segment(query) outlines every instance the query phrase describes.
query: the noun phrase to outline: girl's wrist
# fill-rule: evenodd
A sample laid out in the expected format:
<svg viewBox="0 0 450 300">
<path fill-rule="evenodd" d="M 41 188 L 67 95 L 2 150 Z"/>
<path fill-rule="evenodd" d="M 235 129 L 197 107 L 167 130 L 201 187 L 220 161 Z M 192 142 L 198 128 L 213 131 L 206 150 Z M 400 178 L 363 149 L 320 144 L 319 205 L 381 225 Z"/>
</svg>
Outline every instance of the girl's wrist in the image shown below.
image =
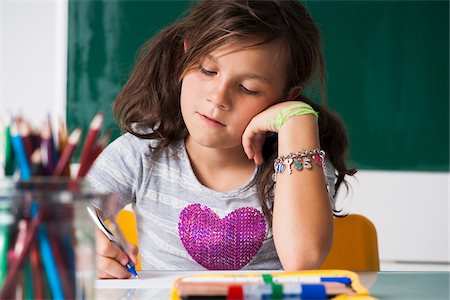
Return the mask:
<svg viewBox="0 0 450 300">
<path fill-rule="evenodd" d="M 319 148 L 320 145 L 319 140 L 318 125 L 317 118 L 311 114 L 301 115 L 292 117 L 288 119 L 278 131 L 278 153 L 282 155 L 289 152 L 296 152 L 302 150 Z"/>
</svg>

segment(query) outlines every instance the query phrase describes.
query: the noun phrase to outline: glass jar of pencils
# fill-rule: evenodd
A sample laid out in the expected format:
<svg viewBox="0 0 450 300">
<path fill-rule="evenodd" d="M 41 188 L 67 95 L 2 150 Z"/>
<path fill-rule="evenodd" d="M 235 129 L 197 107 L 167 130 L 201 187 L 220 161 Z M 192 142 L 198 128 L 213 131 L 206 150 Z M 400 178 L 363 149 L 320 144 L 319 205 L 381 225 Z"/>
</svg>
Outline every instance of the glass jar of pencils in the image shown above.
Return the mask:
<svg viewBox="0 0 450 300">
<path fill-rule="evenodd" d="M 93 299 L 95 283 L 95 232 L 86 208 L 90 202 L 102 196 L 92 194 L 86 181 L 73 181 L 61 178 L 51 178 L 33 178 L 26 181 L 0 180 L 0 299 Z"/>
</svg>

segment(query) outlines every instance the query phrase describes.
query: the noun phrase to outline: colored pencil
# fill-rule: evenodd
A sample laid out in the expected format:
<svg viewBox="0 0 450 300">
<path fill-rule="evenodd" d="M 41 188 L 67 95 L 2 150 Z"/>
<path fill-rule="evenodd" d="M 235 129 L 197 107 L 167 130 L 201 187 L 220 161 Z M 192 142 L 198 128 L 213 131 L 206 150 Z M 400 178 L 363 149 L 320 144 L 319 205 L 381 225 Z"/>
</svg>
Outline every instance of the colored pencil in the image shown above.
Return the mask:
<svg viewBox="0 0 450 300">
<path fill-rule="evenodd" d="M 45 286 L 43 272 L 42 264 L 41 264 L 39 251 L 38 248 L 37 241 L 36 239 L 31 243 L 30 256 L 30 260 L 32 271 L 33 274 L 37 274 L 33 278 L 33 283 L 34 299 L 45 299 Z"/>
<path fill-rule="evenodd" d="M 4 121 L 4 127 L 5 125 L 4 134 L 4 147 L 5 155 L 4 159 L 5 159 L 4 165 L 5 171 L 4 169 L 5 175 L 6 176 L 11 176 L 14 174 L 15 166 L 15 157 L 13 148 L 11 140 L 11 132 L 10 127 L 11 123 L 9 119 Z"/>
<path fill-rule="evenodd" d="M 84 177 L 87 173 L 89 166 L 88 167 L 90 158 L 89 157 L 93 148 L 100 131 L 101 126 L 103 121 L 103 113 L 98 113 L 93 119 L 90 124 L 89 129 L 87 136 L 83 145 L 82 151 L 80 155 L 80 160 L 79 164 L 80 164 L 78 172 L 77 177 L 78 178 Z"/>
<path fill-rule="evenodd" d="M 40 146 L 41 151 L 42 163 L 44 170 L 44 175 L 51 175 L 56 165 L 56 158 L 54 154 L 54 148 L 53 141 L 50 124 L 46 122 L 43 127 L 41 131 L 41 148 Z"/>
<path fill-rule="evenodd" d="M 22 139 L 24 146 L 28 159 L 30 159 L 32 154 L 34 151 L 33 143 L 31 138 L 30 131 L 30 126 L 22 116 L 20 116 L 16 118 L 16 120 L 18 131 Z"/>
<path fill-rule="evenodd" d="M 49 240 L 51 248 L 55 261 L 55 262 L 61 282 L 62 287 L 65 299 L 75 299 L 75 290 L 71 283 L 71 277 L 69 273 L 70 271 L 68 264 L 65 264 L 61 250 L 63 249 L 57 242 L 58 238 L 49 230 Z"/>
<path fill-rule="evenodd" d="M 68 142 L 68 133 L 66 125 L 61 119 L 58 125 L 58 142 L 59 158 L 58 162 L 60 161 Z M 70 164 L 67 164 L 62 174 L 65 177 L 70 177 Z"/>
<path fill-rule="evenodd" d="M 68 141 L 68 135 L 67 128 L 65 124 L 61 119 L 58 124 L 58 148 L 60 156 L 63 154 L 61 153 L 63 153 Z"/>
<path fill-rule="evenodd" d="M 47 278 L 49 282 L 52 298 L 57 299 L 64 299 L 64 295 L 61 281 L 60 276 L 51 247 L 48 234 L 47 226 L 44 222 L 40 227 L 38 231 L 39 248 L 42 259 L 43 264 Z"/>
<path fill-rule="evenodd" d="M 42 160 L 41 157 L 41 149 L 37 147 L 31 156 L 30 163 L 31 172 L 32 176 L 39 176 L 43 174 Z"/>
<path fill-rule="evenodd" d="M 93 148 L 89 157 L 89 163 L 88 161 L 87 166 L 83 171 L 83 176 L 85 176 L 88 172 L 92 166 L 95 160 L 109 143 L 109 141 L 111 137 L 112 131 L 108 131 L 98 140 Z"/>
<path fill-rule="evenodd" d="M 18 134 L 18 130 L 16 125 L 17 124 L 13 123 L 10 130 L 11 130 L 11 141 L 15 155 L 20 171 L 21 178 L 24 180 L 28 180 L 31 176 L 31 172 L 29 163 L 22 139 L 20 135 Z"/>
<path fill-rule="evenodd" d="M 42 213 L 38 212 L 38 213 L 32 220 L 28 228 L 24 243 L 23 249 L 12 261 L 8 270 L 4 284 L 2 289 L 0 292 L 0 299 L 10 299 L 12 294 L 15 290 L 18 278 L 26 257 L 31 247 L 30 246 L 34 239 L 40 223 L 42 218 Z"/>
<path fill-rule="evenodd" d="M 1 225 L 0 226 L 0 291 L 2 287 L 6 276 L 8 262 L 8 258 L 9 238 L 10 225 L 8 224 L 3 224 Z M 8 212 L 5 212 L 0 210 L 0 217 L 1 219 L 3 213 L 7 215 L 4 217 L 8 217 Z"/>
<path fill-rule="evenodd" d="M 66 145 L 64 150 L 53 172 L 53 176 L 61 176 L 63 175 L 66 168 L 70 164 L 71 158 L 79 142 L 81 135 L 81 129 L 77 128 L 71 134 L 68 139 L 67 145 Z"/>
</svg>

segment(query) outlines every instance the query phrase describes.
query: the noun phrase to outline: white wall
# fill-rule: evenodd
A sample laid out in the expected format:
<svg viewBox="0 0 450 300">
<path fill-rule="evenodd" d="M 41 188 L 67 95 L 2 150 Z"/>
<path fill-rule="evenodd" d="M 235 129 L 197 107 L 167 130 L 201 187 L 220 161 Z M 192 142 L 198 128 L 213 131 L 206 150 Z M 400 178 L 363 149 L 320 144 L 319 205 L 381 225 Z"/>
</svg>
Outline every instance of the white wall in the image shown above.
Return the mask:
<svg viewBox="0 0 450 300">
<path fill-rule="evenodd" d="M 41 127 L 49 112 L 52 116 L 54 123 L 61 117 L 65 120 L 67 64 L 67 20 L 68 4 L 67 0 L 53 0 L 41 1 L 27 0 L 0 0 L 0 116 L 3 117 L 7 113 L 16 114 L 20 112 L 36 126 Z"/>
<path fill-rule="evenodd" d="M 343 199 L 346 194 L 344 188 L 339 195 L 338 203 L 344 203 L 350 212 L 363 214 L 374 223 L 378 234 L 380 258 L 385 261 L 424 262 L 450 262 L 449 251 L 449 173 L 409 172 L 359 171 L 353 179 L 349 180 L 352 187 L 347 198 Z"/>
<path fill-rule="evenodd" d="M 16 1 L 0 0 L 0 116 L 8 111 L 14 113 L 22 111 L 26 117 L 32 119 L 39 125 L 49 111 L 55 118 L 65 115 L 66 91 L 67 15 L 67 0 L 41 1 Z M 393 172 L 359 171 L 356 180 L 351 180 L 352 190 L 349 200 L 345 200 L 350 211 L 361 213 L 371 219 L 377 228 L 379 239 L 380 256 L 383 261 L 442 262 L 449 262 L 449 196 L 448 191 L 449 173 Z M 340 199 L 345 195 L 344 190 L 340 192 Z"/>
</svg>

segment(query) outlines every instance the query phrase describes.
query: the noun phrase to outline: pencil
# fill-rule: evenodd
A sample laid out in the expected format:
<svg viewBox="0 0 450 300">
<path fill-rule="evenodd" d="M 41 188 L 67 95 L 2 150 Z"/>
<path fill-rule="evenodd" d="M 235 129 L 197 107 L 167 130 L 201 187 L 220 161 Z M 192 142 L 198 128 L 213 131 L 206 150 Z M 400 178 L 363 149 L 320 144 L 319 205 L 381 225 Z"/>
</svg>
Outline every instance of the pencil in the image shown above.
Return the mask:
<svg viewBox="0 0 450 300">
<path fill-rule="evenodd" d="M 8 256 L 7 256 L 9 245 L 9 239 L 10 225 L 8 224 L 3 224 L 1 225 L 0 226 L 0 290 L 2 287 L 6 276 L 7 268 L 7 262 Z M 8 212 L 7 212 L 0 210 L 0 217 L 1 219 L 2 215 L 7 215 L 4 217 L 8 217 Z"/>
<path fill-rule="evenodd" d="M 65 170 L 70 163 L 71 158 L 79 142 L 81 135 L 81 129 L 77 127 L 70 135 L 68 139 L 67 144 L 53 172 L 53 176 L 59 176 L 63 175 Z"/>
<path fill-rule="evenodd" d="M 64 263 L 64 261 L 61 250 L 63 249 L 58 242 L 58 238 L 53 234 L 51 230 L 49 230 L 49 240 L 52 251 L 55 261 L 56 266 L 58 269 L 58 273 L 61 281 L 63 293 L 64 293 L 65 299 L 75 299 L 75 288 L 71 284 L 70 270 L 69 266 Z"/>
<path fill-rule="evenodd" d="M 38 233 L 39 247 L 42 260 L 45 271 L 49 284 L 52 296 L 55 299 L 64 299 L 64 295 L 60 275 L 57 268 L 54 255 L 53 255 L 49 239 L 48 232 L 46 224 L 41 224 Z"/>
<path fill-rule="evenodd" d="M 33 279 L 33 283 L 34 299 L 45 299 L 45 286 L 44 279 L 42 275 L 43 274 L 43 270 L 42 265 L 40 261 L 40 256 L 38 250 L 37 240 L 35 238 L 31 244 L 30 255 L 30 261 L 33 274 L 36 274 Z"/>
<path fill-rule="evenodd" d="M 13 147 L 11 141 L 11 134 L 10 127 L 11 123 L 10 118 L 5 118 L 4 121 L 4 161 L 4 170 L 5 176 L 9 176 L 13 175 L 15 169 L 14 164 L 15 160 Z"/>
<path fill-rule="evenodd" d="M 52 135 L 51 130 L 50 123 L 47 121 L 41 130 L 41 151 L 42 163 L 44 170 L 44 175 L 50 175 L 52 174 L 56 164 L 54 152 L 54 148 Z"/>
<path fill-rule="evenodd" d="M 15 291 L 17 280 L 26 257 L 31 247 L 30 246 L 36 234 L 37 230 L 42 218 L 42 213 L 38 212 L 36 216 L 32 220 L 28 228 L 24 243 L 23 249 L 18 256 L 14 257 L 8 270 L 4 284 L 2 289 L 0 292 L 0 299 L 11 299 L 11 294 Z"/>
<path fill-rule="evenodd" d="M 22 139 L 24 146 L 28 159 L 30 159 L 32 154 L 34 150 L 32 140 L 31 141 L 30 129 L 29 125 L 26 121 L 22 116 L 20 116 L 16 118 L 16 120 L 18 131 Z"/>
<path fill-rule="evenodd" d="M 109 143 L 110 138 L 112 133 L 113 132 L 109 131 L 105 133 L 95 145 L 93 148 L 89 157 L 89 162 L 87 163 L 87 167 L 83 170 L 83 174 L 81 175 L 85 176 L 89 171 L 91 167 L 95 160 Z"/>
<path fill-rule="evenodd" d="M 67 145 L 68 141 L 68 133 L 66 125 L 62 120 L 60 120 L 58 126 L 58 148 L 59 152 L 58 152 L 60 157 L 58 161 L 59 162 Z M 67 164 L 62 174 L 65 177 L 70 177 L 70 164 Z"/>
<path fill-rule="evenodd" d="M 77 176 L 77 178 L 84 177 L 88 171 L 89 157 L 94 146 L 96 140 L 99 134 L 100 130 L 103 120 L 103 113 L 98 113 L 93 119 L 90 124 L 88 133 L 85 141 L 83 145 L 82 151 L 80 155 L 80 160 L 79 164 L 80 164 Z"/>
<path fill-rule="evenodd" d="M 17 161 L 20 171 L 21 178 L 24 180 L 28 180 L 31 176 L 31 172 L 29 162 L 25 150 L 21 136 L 18 134 L 18 130 L 16 125 L 17 124 L 13 123 L 10 130 L 11 134 L 11 141 L 13 148 Z"/>
<path fill-rule="evenodd" d="M 31 174 L 33 176 L 37 176 L 42 175 L 43 171 L 42 166 L 41 153 L 41 149 L 37 147 L 31 156 L 30 162 Z"/>
</svg>

